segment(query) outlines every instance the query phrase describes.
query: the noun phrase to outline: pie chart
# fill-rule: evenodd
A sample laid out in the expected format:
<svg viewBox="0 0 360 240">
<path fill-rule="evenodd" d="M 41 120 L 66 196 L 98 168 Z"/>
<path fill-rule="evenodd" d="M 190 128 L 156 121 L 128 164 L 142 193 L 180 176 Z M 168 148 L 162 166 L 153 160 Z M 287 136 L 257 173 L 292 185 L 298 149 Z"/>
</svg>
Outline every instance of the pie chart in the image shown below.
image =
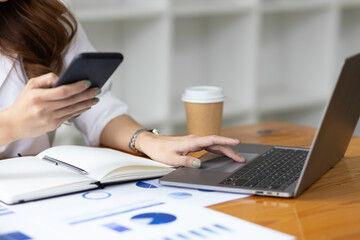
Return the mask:
<svg viewBox="0 0 360 240">
<path fill-rule="evenodd" d="M 137 187 L 144 188 L 159 188 L 153 184 L 141 181 L 139 182 L 137 182 L 136 185 Z"/>
<path fill-rule="evenodd" d="M 153 225 L 166 224 L 172 222 L 176 220 L 176 216 L 170 214 L 157 212 L 153 212 L 149 213 L 146 213 L 137 215 L 132 217 L 131 219 L 132 221 L 142 225 Z"/>
</svg>

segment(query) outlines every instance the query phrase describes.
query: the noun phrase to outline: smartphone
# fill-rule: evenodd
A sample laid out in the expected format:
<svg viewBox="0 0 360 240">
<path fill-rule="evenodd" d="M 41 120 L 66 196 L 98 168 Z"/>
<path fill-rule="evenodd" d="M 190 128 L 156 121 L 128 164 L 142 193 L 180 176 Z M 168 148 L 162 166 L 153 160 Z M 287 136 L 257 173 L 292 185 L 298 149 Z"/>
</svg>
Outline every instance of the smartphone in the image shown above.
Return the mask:
<svg viewBox="0 0 360 240">
<path fill-rule="evenodd" d="M 73 83 L 82 80 L 88 80 L 92 83 L 91 87 L 101 88 L 106 82 L 114 72 L 123 60 L 123 54 L 116 52 L 85 52 L 77 55 L 72 61 L 65 71 L 59 76 L 59 80 L 57 82 L 53 87 L 57 87 L 62 85 L 67 84 Z"/>
</svg>

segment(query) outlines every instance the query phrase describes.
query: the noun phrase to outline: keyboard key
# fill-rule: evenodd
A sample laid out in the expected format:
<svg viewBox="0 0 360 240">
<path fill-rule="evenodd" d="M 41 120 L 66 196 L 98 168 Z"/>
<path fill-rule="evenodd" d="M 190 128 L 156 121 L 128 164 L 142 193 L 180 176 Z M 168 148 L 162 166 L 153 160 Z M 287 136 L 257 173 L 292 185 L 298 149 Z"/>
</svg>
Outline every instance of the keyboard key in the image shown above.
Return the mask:
<svg viewBox="0 0 360 240">
<path fill-rule="evenodd" d="M 241 186 L 247 187 L 251 187 L 251 188 L 257 185 L 259 183 L 256 181 L 250 181 L 246 183 Z"/>
<path fill-rule="evenodd" d="M 237 186 L 241 186 L 249 180 L 246 179 L 239 179 L 235 181 L 235 185 Z"/>
</svg>

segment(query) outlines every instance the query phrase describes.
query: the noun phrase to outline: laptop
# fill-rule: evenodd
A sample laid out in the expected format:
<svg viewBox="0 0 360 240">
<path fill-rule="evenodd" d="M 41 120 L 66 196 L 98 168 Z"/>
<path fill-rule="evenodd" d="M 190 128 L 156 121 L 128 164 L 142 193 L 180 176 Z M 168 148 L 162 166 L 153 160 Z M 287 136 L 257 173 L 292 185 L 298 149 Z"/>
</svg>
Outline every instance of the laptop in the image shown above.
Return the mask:
<svg viewBox="0 0 360 240">
<path fill-rule="evenodd" d="M 289 198 L 298 196 L 340 160 L 344 155 L 357 124 L 360 113 L 360 53 L 346 59 L 334 90 L 325 110 L 310 149 L 256 144 L 240 144 L 233 149 L 241 154 L 247 159 L 246 163 L 238 163 L 224 156 L 219 156 L 203 162 L 202 167 L 197 169 L 182 167 L 161 178 L 160 183 L 164 185 L 231 192 L 267 196 L 272 196 Z"/>
</svg>

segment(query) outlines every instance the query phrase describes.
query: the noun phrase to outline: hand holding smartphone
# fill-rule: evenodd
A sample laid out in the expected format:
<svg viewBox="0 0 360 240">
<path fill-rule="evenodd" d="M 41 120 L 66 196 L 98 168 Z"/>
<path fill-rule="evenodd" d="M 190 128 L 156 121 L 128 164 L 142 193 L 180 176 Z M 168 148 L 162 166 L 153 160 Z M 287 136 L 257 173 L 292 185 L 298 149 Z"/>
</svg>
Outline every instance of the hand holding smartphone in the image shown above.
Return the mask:
<svg viewBox="0 0 360 240">
<path fill-rule="evenodd" d="M 72 61 L 68 67 L 60 76 L 58 81 L 53 87 L 61 86 L 61 85 L 73 83 L 82 80 L 88 80 L 92 83 L 91 87 L 101 88 L 106 82 L 121 63 L 123 60 L 123 54 L 116 52 L 87 52 L 78 54 Z"/>
</svg>

